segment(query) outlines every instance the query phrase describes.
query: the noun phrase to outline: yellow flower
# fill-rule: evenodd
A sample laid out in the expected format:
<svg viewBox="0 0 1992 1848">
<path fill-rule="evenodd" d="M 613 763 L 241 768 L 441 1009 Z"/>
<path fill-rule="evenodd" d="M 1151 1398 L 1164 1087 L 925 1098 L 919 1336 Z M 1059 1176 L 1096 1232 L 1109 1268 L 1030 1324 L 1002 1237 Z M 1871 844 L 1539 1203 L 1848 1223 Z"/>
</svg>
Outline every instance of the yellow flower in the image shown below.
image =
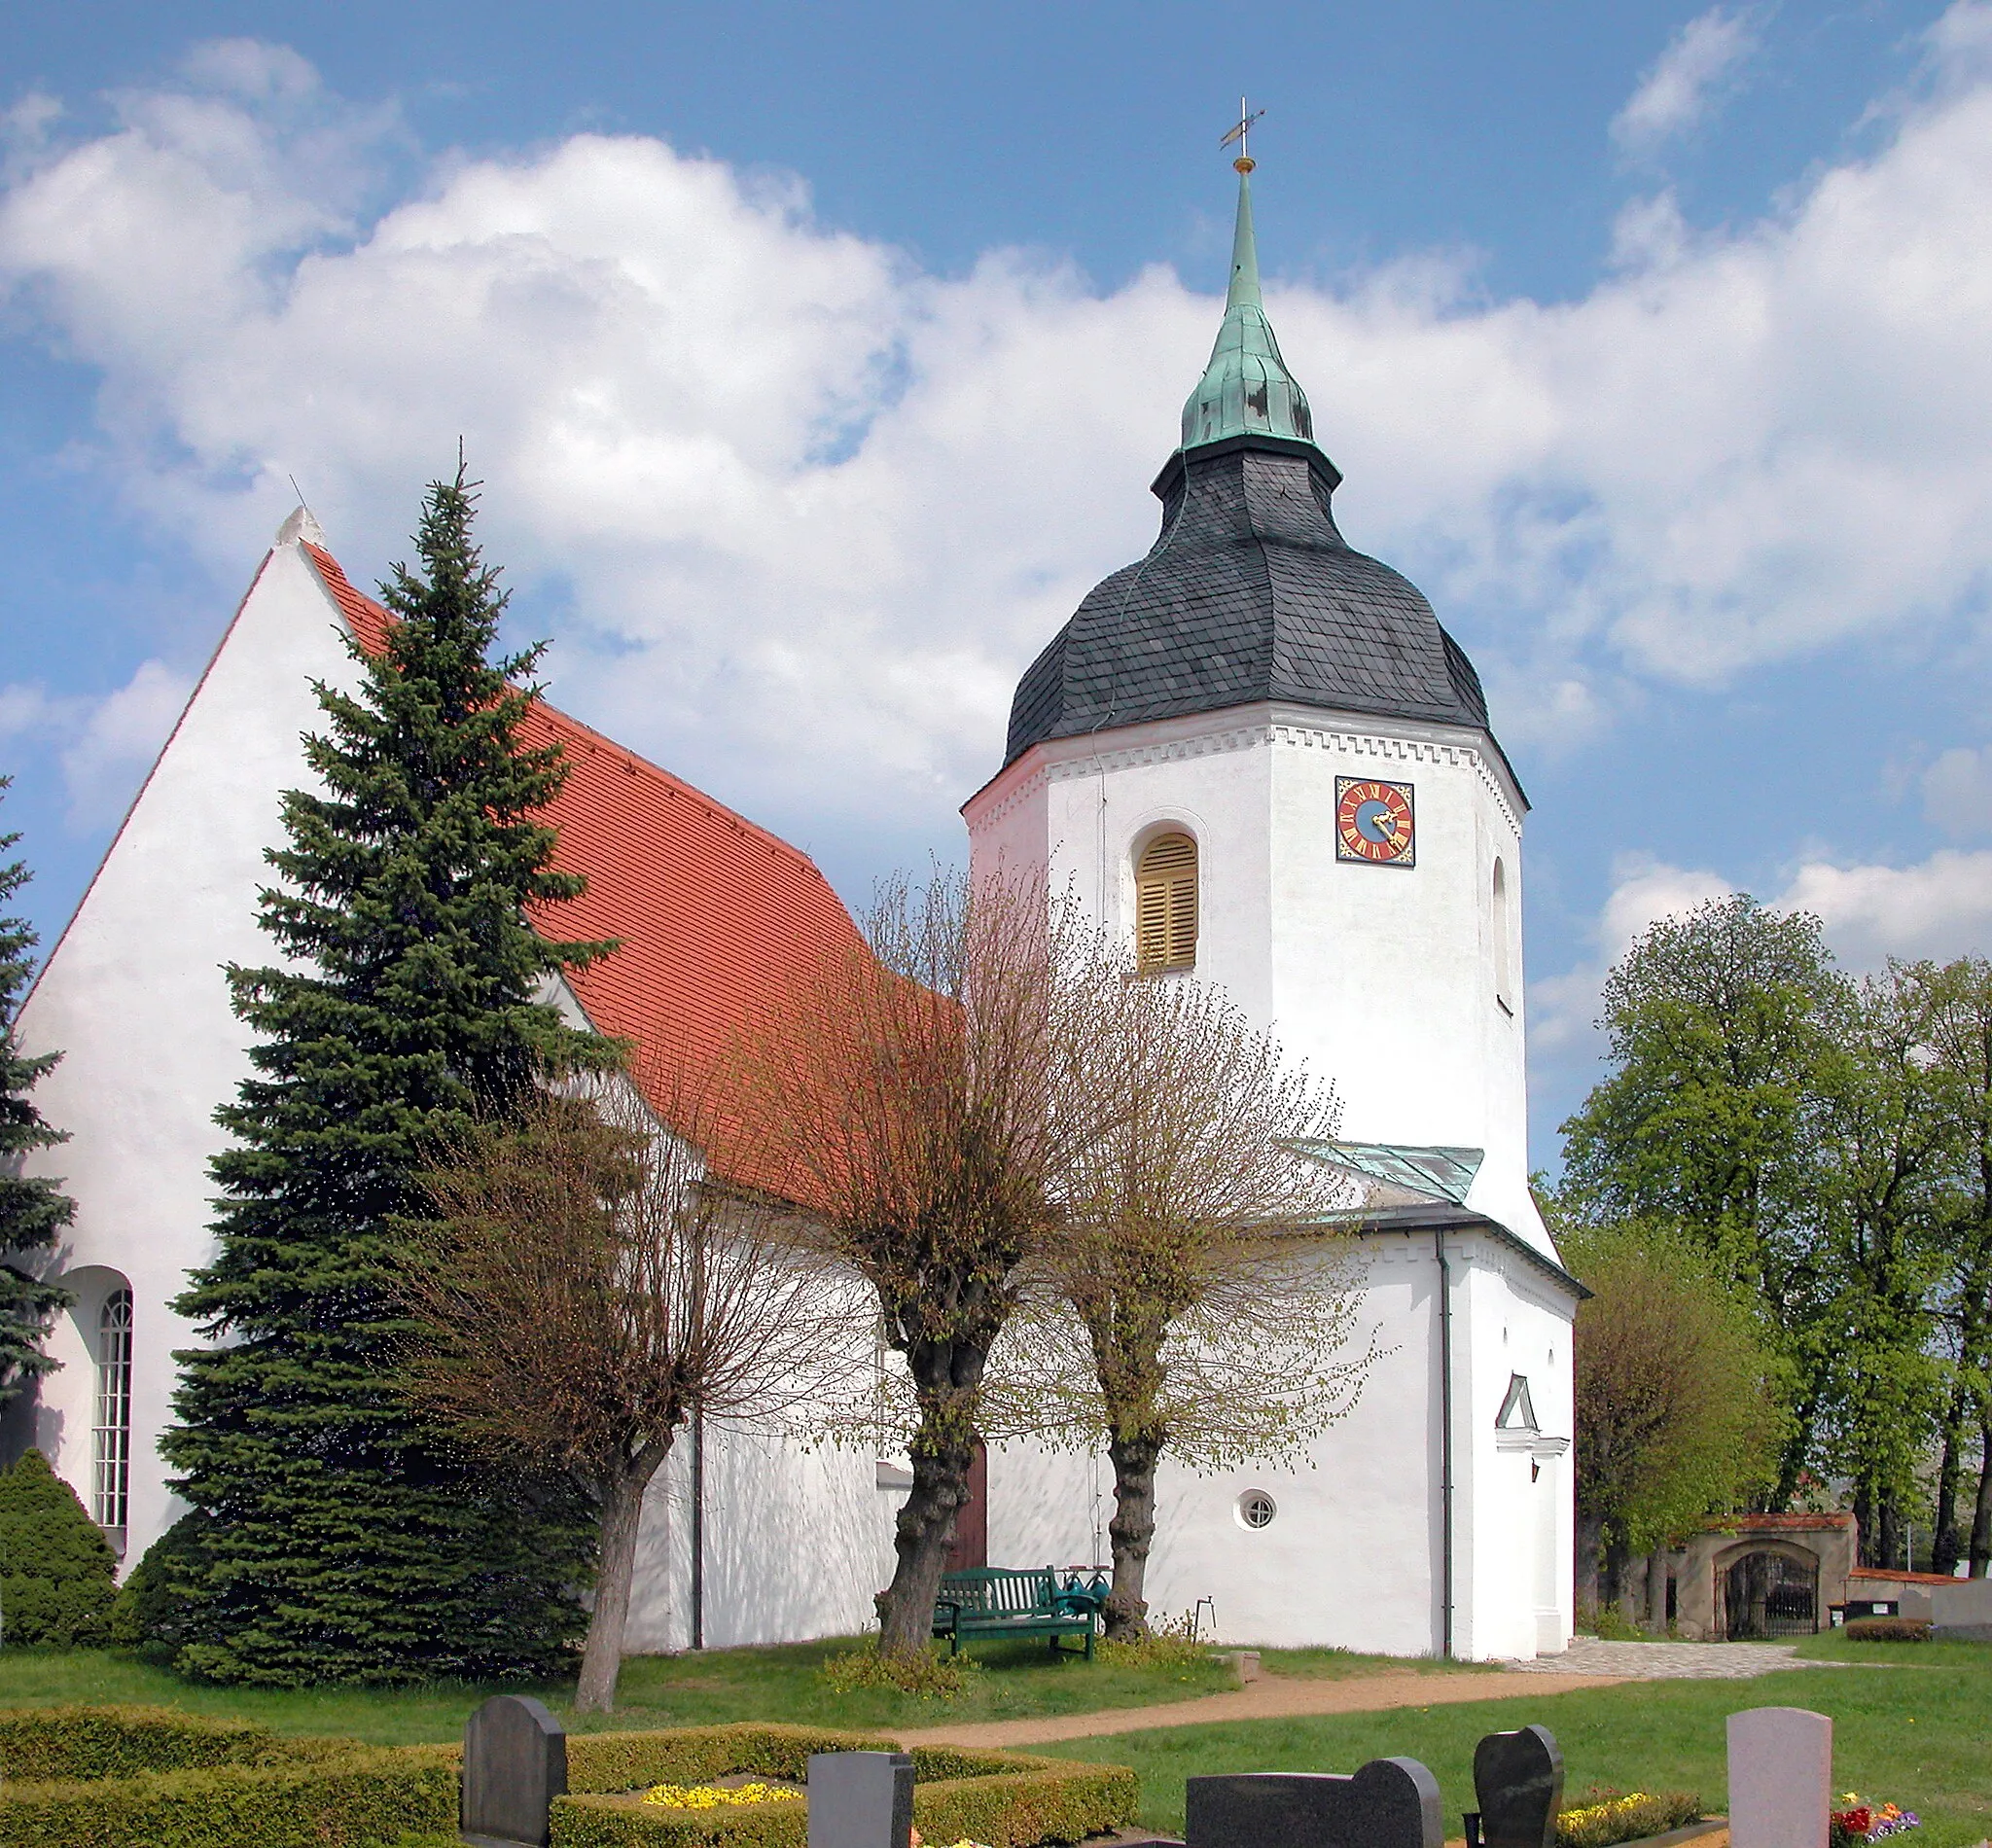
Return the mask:
<svg viewBox="0 0 1992 1848">
<path fill-rule="evenodd" d="M 749 1805 L 765 1802 L 789 1802 L 805 1800 L 801 1792 L 752 1782 L 736 1788 L 660 1784 L 647 1791 L 641 1799 L 642 1803 L 677 1809 L 701 1810 Z"/>
</svg>

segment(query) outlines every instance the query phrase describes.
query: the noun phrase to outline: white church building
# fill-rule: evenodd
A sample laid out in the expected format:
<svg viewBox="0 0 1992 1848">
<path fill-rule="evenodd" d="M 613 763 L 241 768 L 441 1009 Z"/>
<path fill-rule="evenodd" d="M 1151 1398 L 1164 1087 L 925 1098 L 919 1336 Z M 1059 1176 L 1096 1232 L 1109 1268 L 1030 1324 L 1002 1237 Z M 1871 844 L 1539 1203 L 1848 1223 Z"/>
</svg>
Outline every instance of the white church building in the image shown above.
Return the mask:
<svg viewBox="0 0 1992 1848">
<path fill-rule="evenodd" d="M 1564 1270 L 1528 1192 L 1521 968 L 1521 789 L 1492 731 L 1476 670 L 1408 581 L 1345 545 L 1331 507 L 1339 480 L 1262 309 L 1245 162 L 1225 322 L 1155 489 L 1162 527 L 1148 556 L 1102 582 L 1021 678 L 1001 768 L 964 806 L 973 865 L 1036 871 L 1080 896 L 1156 977 L 1211 979 L 1339 1091 L 1343 1140 L 1323 1151 L 1363 1191 L 1345 1226 L 1363 1284 L 1357 1323 L 1378 1350 L 1354 1411 L 1316 1442 L 1310 1467 L 1197 1475 L 1163 1463 L 1147 1594 L 1156 1613 L 1192 1612 L 1224 1641 L 1488 1659 L 1561 1652 L 1572 1633 L 1572 1316 L 1583 1288 Z M 175 1384 L 172 1352 L 199 1338 L 169 1305 L 211 1250 L 213 1113 L 251 1070 L 221 968 L 270 957 L 255 918 L 283 790 L 308 781 L 300 739 L 320 721 L 310 683 L 355 684 L 344 635 L 377 648 L 387 616 L 352 586 L 302 509 L 285 523 L 18 1019 L 22 1050 L 63 1052 L 36 1095 L 71 1142 L 35 1157 L 79 1202 L 61 1264 L 76 1300 L 50 1339 L 60 1368 L 9 1414 L 9 1445 L 39 1444 L 130 1562 L 179 1512 L 157 1448 Z M 572 769 L 548 817 L 588 895 L 560 910 L 561 936 L 621 939 L 622 948 L 568 981 L 560 1000 L 600 1030 L 692 1062 L 711 1057 L 799 963 L 854 933 L 848 914 L 804 854 L 544 702 L 533 711 L 535 741 L 558 737 Z M 859 1632 L 890 1572 L 892 1519 L 908 1477 L 895 1459 L 801 1449 L 771 1435 L 707 1433 L 702 1454 L 682 1441 L 648 1502 L 629 1647 L 657 1651 Z M 955 1539 L 957 1563 L 1087 1565 L 1102 1561 L 1113 1473 L 1104 1461 L 1008 1444 L 988 1451 Z"/>
</svg>

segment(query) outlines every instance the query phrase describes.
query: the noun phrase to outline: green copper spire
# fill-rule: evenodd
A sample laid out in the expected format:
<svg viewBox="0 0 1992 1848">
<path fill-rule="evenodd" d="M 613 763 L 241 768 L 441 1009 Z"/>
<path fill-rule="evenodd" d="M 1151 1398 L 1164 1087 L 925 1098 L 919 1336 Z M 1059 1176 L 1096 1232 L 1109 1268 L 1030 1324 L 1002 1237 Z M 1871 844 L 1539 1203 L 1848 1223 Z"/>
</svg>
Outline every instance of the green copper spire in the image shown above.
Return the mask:
<svg viewBox="0 0 1992 1848">
<path fill-rule="evenodd" d="M 1225 315 L 1204 375 L 1184 406 L 1181 445 L 1187 448 L 1255 433 L 1313 442 L 1312 420 L 1305 394 L 1285 367 L 1263 305 L 1249 186 L 1252 159 L 1243 155 L 1233 163 L 1241 176 L 1231 271 Z"/>
</svg>

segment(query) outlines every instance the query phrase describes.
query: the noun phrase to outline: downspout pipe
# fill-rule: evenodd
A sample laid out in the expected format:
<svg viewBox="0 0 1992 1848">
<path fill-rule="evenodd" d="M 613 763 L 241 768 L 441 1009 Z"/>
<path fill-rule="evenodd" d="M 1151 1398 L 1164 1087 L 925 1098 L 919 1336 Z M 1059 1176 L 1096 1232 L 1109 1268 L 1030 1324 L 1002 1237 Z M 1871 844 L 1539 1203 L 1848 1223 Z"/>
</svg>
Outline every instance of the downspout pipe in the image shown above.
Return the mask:
<svg viewBox="0 0 1992 1848">
<path fill-rule="evenodd" d="M 1452 1659 L 1454 1653 L 1455 1563 L 1454 1525 L 1453 1396 L 1451 1273 L 1443 1227 L 1435 1229 L 1435 1252 L 1439 1277 L 1440 1444 L 1441 1520 L 1441 1658 Z"/>
<path fill-rule="evenodd" d="M 705 1452 L 702 1411 L 694 1411 L 692 1422 L 691 1562 L 691 1648 L 695 1651 L 704 1649 L 704 1477 Z"/>
</svg>

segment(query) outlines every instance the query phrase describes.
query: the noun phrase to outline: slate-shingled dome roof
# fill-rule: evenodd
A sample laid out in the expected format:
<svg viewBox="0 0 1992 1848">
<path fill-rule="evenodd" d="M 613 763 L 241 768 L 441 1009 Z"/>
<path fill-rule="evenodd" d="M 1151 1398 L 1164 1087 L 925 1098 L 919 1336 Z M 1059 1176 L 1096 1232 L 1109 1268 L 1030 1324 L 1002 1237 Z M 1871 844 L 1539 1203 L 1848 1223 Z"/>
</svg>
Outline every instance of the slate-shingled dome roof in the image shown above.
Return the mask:
<svg viewBox="0 0 1992 1848">
<path fill-rule="evenodd" d="M 1248 434 L 1177 452 L 1154 485 L 1164 506 L 1161 533 L 1147 557 L 1103 581 L 1021 678 L 1012 709 L 1006 764 L 1042 740 L 1266 700 L 1485 729 L 1488 716 L 1477 673 L 1418 590 L 1398 572 L 1347 547 L 1332 518 L 1331 496 L 1340 475 L 1313 444 Z"/>
</svg>

